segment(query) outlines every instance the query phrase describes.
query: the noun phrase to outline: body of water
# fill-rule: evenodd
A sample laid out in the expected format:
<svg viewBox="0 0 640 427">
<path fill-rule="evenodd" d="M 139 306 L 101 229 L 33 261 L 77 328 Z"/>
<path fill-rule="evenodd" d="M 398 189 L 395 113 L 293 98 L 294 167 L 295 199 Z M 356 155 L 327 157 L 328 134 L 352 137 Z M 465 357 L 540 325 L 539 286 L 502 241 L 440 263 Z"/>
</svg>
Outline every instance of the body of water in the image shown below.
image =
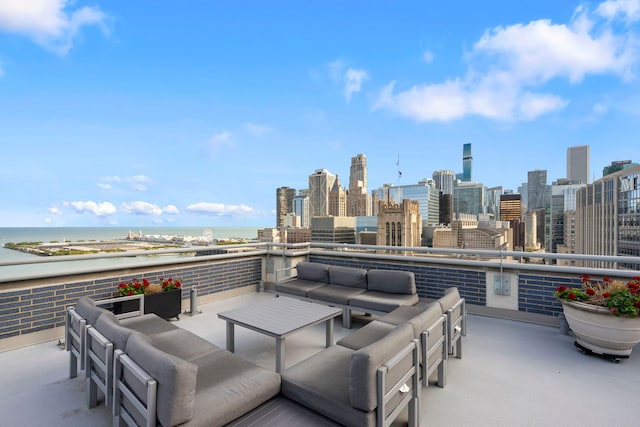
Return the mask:
<svg viewBox="0 0 640 427">
<path fill-rule="evenodd" d="M 61 242 L 119 240 L 126 239 L 130 231 L 135 234 L 152 235 L 197 236 L 207 235 L 216 239 L 236 238 L 253 239 L 257 238 L 257 227 L 146 227 L 8 227 L 0 229 L 0 262 L 10 262 L 38 258 L 38 256 L 10 249 L 4 247 L 5 243 L 38 242 L 48 243 L 54 241 Z M 32 272 L 47 271 L 64 271 L 72 264 L 77 267 L 79 262 L 84 266 L 111 265 L 121 263 L 144 262 L 144 258 L 110 258 L 105 259 L 48 263 L 44 264 L 31 264 L 16 266 L 0 266 L 0 278 L 12 277 Z"/>
</svg>

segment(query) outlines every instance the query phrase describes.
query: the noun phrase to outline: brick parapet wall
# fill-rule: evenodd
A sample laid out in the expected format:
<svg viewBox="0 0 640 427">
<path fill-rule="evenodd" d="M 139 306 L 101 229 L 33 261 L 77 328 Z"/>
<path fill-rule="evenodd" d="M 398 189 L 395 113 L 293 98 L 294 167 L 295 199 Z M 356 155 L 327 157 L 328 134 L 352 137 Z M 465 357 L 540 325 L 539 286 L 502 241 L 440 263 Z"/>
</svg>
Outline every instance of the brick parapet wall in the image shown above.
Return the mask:
<svg viewBox="0 0 640 427">
<path fill-rule="evenodd" d="M 85 296 L 98 300 L 114 297 L 118 283 L 130 281 L 135 278 L 148 280 L 152 283 L 158 283 L 163 278 L 173 277 L 182 281 L 183 285 L 182 299 L 187 299 L 192 285 L 197 287 L 199 297 L 255 285 L 262 279 L 262 257 L 252 257 L 191 265 L 184 267 L 166 267 L 161 270 L 136 274 L 119 275 L 106 278 L 65 282 L 64 278 L 60 278 L 60 283 L 20 289 L 12 289 L 0 292 L 0 339 L 12 337 L 64 326 L 66 309 L 74 304 L 80 296 Z"/>
</svg>

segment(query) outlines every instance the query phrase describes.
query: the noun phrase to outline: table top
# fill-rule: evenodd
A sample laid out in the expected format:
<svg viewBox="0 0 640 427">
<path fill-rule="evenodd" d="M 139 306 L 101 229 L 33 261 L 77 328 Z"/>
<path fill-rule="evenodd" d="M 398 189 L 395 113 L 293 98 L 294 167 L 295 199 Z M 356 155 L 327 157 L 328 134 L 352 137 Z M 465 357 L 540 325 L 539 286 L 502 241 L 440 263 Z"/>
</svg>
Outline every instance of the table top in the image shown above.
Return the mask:
<svg viewBox="0 0 640 427">
<path fill-rule="evenodd" d="M 285 336 L 306 327 L 328 320 L 341 314 L 342 310 L 337 308 L 281 296 L 270 300 L 218 313 L 218 317 L 232 323 L 274 336 Z"/>
</svg>

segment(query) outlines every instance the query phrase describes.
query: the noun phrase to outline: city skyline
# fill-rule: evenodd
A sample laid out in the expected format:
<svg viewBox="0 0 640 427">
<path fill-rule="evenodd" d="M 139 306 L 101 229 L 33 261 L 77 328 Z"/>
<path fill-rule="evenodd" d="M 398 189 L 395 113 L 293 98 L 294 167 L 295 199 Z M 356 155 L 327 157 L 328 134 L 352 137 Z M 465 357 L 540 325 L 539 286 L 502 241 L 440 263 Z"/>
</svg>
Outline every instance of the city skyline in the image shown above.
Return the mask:
<svg viewBox="0 0 640 427">
<path fill-rule="evenodd" d="M 149 2 L 45 0 L 14 9 L 9 1 L 0 0 L 0 139 L 2 147 L 0 227 L 121 225 L 125 226 L 272 226 L 276 215 L 275 192 L 280 186 L 304 190 L 313 171 L 325 169 L 349 186 L 350 159 L 360 153 L 367 157 L 368 193 L 386 184 L 412 185 L 440 170 L 463 173 L 463 144 L 472 144 L 472 181 L 515 191 L 527 180 L 528 171 L 547 170 L 547 184 L 567 176 L 567 148 L 586 145 L 590 147 L 589 182 L 600 179 L 603 168 L 618 160 L 639 161 L 640 95 L 639 72 L 640 0 L 612 0 L 592 3 L 545 1 L 471 3 L 461 15 L 459 5 L 404 1 L 391 3 L 329 2 L 273 6 L 269 1 L 252 4 L 158 4 Z"/>
</svg>

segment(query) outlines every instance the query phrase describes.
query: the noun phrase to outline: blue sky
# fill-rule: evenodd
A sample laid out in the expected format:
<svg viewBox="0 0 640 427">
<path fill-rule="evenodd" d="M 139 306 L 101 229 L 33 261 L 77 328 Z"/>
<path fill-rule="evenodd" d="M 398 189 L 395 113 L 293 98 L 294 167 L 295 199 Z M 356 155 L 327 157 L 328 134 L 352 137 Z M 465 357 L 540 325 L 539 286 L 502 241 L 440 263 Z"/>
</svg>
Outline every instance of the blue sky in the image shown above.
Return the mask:
<svg viewBox="0 0 640 427">
<path fill-rule="evenodd" d="M 547 169 L 549 181 L 566 176 L 566 148 L 577 145 L 591 146 L 591 175 L 600 178 L 604 166 L 615 160 L 640 161 L 640 0 L 592 2 L 546 0 L 462 2 L 402 1 L 130 1 L 0 0 L 0 226 L 96 226 L 101 225 L 274 226 L 276 187 L 307 188 L 309 175 L 317 169 L 328 169 L 348 185 L 350 158 L 360 153 L 367 155 L 370 190 L 385 184 L 414 184 L 441 168 L 461 172 L 463 143 L 473 143 L 473 181 L 514 190 L 527 179 L 528 170 Z"/>
</svg>

